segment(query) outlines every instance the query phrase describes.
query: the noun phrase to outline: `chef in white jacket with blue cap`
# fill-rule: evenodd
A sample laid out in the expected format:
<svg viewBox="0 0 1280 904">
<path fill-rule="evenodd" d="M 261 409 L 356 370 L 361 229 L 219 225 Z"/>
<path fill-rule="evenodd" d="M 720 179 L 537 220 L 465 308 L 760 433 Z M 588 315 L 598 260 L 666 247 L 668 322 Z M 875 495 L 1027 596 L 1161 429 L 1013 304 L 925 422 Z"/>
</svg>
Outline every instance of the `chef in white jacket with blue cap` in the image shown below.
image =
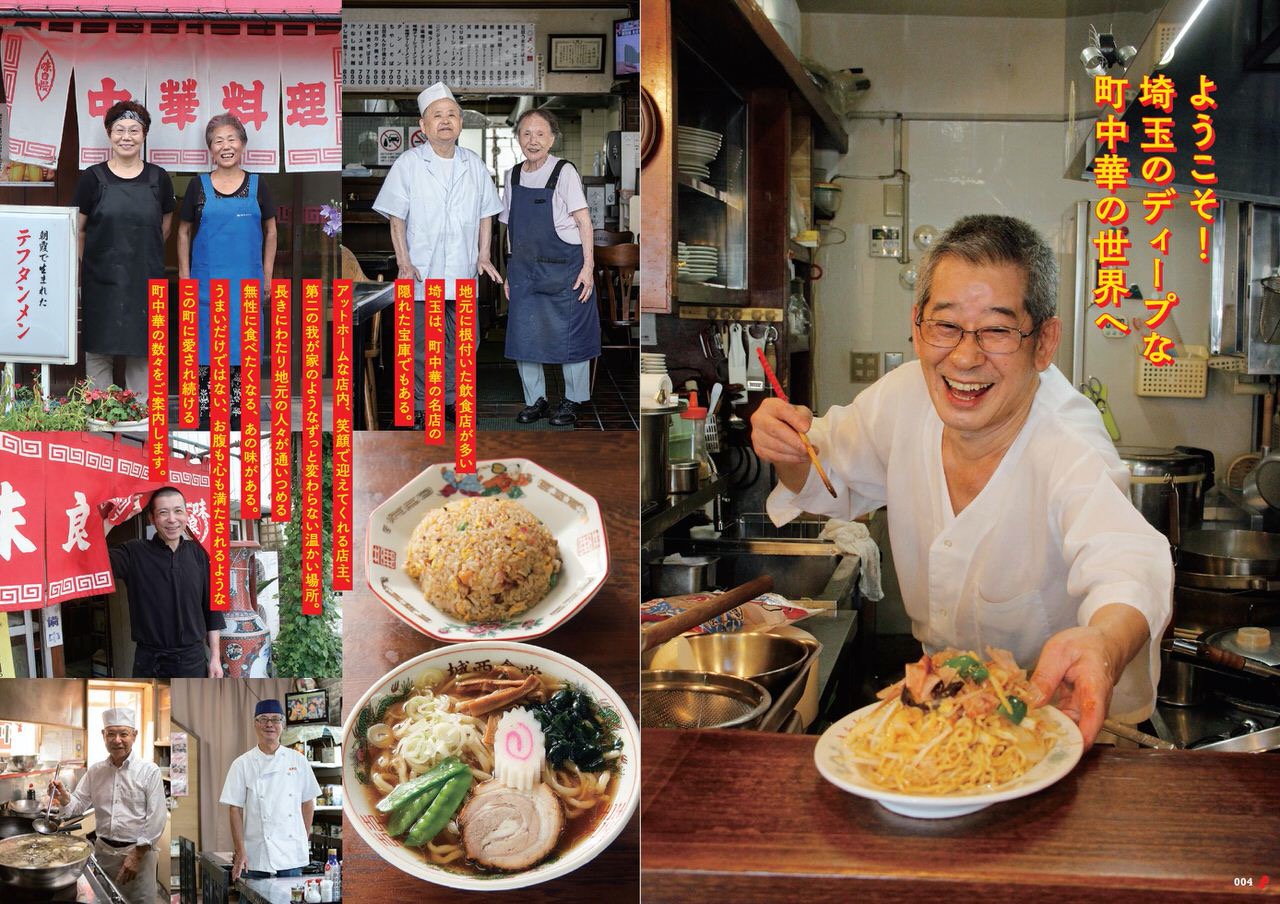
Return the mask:
<svg viewBox="0 0 1280 904">
<path fill-rule="evenodd" d="M 301 753 L 279 744 L 284 725 L 283 708 L 277 699 L 259 701 L 255 709 L 254 728 L 258 741 L 254 748 L 236 758 L 229 771 L 219 801 L 230 807 L 230 823 L 235 851 L 232 872 L 233 882 L 243 874 L 250 878 L 284 877 L 299 876 L 310 860 L 309 836 L 316 797 L 321 790 L 310 765 Z"/>
<path fill-rule="evenodd" d="M 425 406 L 425 339 L 422 327 L 425 317 L 424 278 L 445 280 L 445 405 L 454 405 L 455 279 L 472 279 L 482 272 L 497 282 L 502 280 L 490 260 L 491 220 L 504 209 L 490 174 L 479 155 L 457 145 L 462 129 L 462 111 L 448 87 L 439 82 L 419 93 L 420 126 L 427 142 L 402 154 L 392 167 L 374 203 L 374 209 L 389 219 L 399 278 L 415 281 L 415 398 L 416 424 L 421 425 Z"/>
</svg>

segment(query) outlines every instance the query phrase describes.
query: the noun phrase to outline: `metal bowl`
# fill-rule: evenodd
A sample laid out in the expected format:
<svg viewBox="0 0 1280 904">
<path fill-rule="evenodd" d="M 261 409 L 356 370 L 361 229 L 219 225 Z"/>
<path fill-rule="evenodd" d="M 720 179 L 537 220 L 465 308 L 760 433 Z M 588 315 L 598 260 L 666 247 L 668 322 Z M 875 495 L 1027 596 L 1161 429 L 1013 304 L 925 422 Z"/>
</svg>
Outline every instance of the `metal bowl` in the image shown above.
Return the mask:
<svg viewBox="0 0 1280 904">
<path fill-rule="evenodd" d="M 675 728 L 754 728 L 773 702 L 770 693 L 759 683 L 731 675 L 692 671 L 657 670 L 641 672 L 641 726 L 646 727 Z"/>
<path fill-rule="evenodd" d="M 689 636 L 685 638 L 694 659 L 693 668 L 703 671 L 732 675 L 757 682 L 772 692 L 777 692 L 791 682 L 809 657 L 810 645 L 798 639 L 765 633 L 718 633 Z"/>
<path fill-rule="evenodd" d="M 40 814 L 44 808 L 38 800 L 24 799 L 11 800 L 6 803 L 6 809 L 11 813 L 18 815 L 31 817 Z"/>
</svg>

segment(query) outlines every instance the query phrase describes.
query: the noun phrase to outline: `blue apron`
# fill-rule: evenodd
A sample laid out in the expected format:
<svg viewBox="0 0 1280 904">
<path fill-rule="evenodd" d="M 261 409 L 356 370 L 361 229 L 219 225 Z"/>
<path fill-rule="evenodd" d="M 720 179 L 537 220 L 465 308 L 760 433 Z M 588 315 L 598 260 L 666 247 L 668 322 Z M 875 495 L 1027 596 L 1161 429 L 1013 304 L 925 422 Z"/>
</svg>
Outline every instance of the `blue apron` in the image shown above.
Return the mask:
<svg viewBox="0 0 1280 904">
<path fill-rule="evenodd" d="M 519 185 L 521 164 L 511 170 L 511 208 L 508 223 L 511 251 L 507 272 L 510 292 L 505 354 L 509 359 L 548 364 L 580 363 L 600 355 L 601 338 L 594 286 L 588 301 L 580 302 L 573 285 L 584 263 L 582 246 L 561 240 L 555 228 L 552 197 L 561 171 L 568 161 L 558 161 L 545 187 L 537 190 Z"/>
<path fill-rule="evenodd" d="M 224 197 L 217 194 L 207 173 L 200 176 L 204 194 L 204 204 L 192 251 L 190 276 L 199 282 L 199 363 L 210 364 L 210 318 L 209 279 L 226 279 L 230 280 L 229 329 L 230 366 L 240 366 L 241 315 L 240 282 L 244 279 L 264 279 L 262 215 L 257 196 L 257 174 L 248 174 L 248 197 Z"/>
</svg>

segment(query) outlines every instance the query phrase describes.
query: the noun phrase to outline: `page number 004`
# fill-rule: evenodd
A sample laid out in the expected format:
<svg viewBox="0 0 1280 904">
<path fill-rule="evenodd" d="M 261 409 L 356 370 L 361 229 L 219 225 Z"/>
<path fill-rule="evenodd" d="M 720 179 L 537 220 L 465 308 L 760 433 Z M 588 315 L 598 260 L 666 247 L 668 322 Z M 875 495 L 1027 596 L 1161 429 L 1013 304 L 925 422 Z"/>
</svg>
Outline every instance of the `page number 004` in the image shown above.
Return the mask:
<svg viewBox="0 0 1280 904">
<path fill-rule="evenodd" d="M 1255 883 L 1255 878 L 1251 876 L 1245 877 L 1234 877 L 1234 885 L 1238 887 L 1254 887 L 1256 884 L 1259 889 L 1265 889 L 1269 883 L 1269 875 L 1264 875 Z"/>
</svg>

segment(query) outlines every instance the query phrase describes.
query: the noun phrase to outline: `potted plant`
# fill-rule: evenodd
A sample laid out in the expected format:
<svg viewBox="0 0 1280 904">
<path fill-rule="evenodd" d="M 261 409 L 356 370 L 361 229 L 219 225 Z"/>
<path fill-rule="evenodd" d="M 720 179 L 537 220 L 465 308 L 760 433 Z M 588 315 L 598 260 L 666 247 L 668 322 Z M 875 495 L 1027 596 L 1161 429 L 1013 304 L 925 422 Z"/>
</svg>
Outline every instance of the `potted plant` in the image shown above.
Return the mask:
<svg viewBox="0 0 1280 904">
<path fill-rule="evenodd" d="M 128 432 L 147 431 L 149 415 L 146 405 L 140 401 L 133 391 L 121 388 L 113 384 L 105 390 L 93 388 L 91 384 L 84 384 L 83 395 L 87 408 L 89 429 L 110 432 Z"/>
<path fill-rule="evenodd" d="M 7 378 L 0 380 L 0 425 L 0 431 L 15 432 L 58 431 L 83 431 L 87 424 L 87 407 L 83 397 L 83 386 L 74 385 L 65 397 L 46 398 L 41 387 L 38 370 L 33 373 L 32 382 L 28 385 L 12 385 Z"/>
</svg>

